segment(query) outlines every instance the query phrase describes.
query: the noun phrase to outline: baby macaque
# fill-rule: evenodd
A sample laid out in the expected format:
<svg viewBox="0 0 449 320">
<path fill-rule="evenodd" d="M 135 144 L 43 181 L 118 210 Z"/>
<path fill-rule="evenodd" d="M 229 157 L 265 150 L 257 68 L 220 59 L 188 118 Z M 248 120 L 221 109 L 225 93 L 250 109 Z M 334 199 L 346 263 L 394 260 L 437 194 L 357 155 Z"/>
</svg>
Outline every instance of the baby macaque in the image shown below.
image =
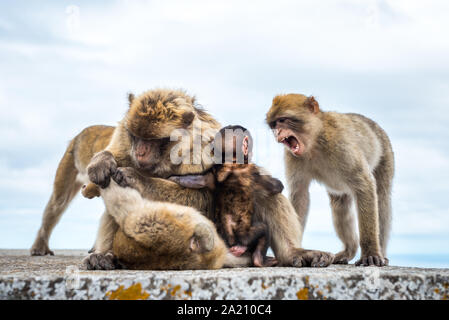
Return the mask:
<svg viewBox="0 0 449 320">
<path fill-rule="evenodd" d="M 248 130 L 241 126 L 234 125 L 222 128 L 216 136 L 214 142 L 214 156 L 215 164 L 209 172 L 204 175 L 173 176 L 169 179 L 185 187 L 194 188 L 200 188 L 207 187 L 215 191 L 216 209 L 216 221 L 219 221 L 219 229 L 230 248 L 230 252 L 239 257 L 246 252 L 251 252 L 253 265 L 259 267 L 277 265 L 276 259 L 265 255 L 270 242 L 267 224 L 255 213 L 255 194 L 260 193 L 264 198 L 282 192 L 284 184 L 267 174 L 262 174 L 260 168 L 250 162 L 252 153 L 252 138 Z"/>
</svg>

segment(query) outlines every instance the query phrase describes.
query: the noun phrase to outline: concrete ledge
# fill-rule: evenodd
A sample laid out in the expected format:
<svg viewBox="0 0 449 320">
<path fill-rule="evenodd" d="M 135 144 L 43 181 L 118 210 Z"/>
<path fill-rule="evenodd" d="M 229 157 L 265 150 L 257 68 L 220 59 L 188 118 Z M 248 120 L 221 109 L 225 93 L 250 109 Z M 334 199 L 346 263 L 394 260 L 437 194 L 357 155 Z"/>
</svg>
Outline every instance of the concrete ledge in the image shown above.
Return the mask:
<svg viewBox="0 0 449 320">
<path fill-rule="evenodd" d="M 27 250 L 0 250 L 0 299 L 225 299 L 449 299 L 449 269 L 428 269 L 397 267 L 388 267 L 380 268 L 370 267 L 340 266 L 336 265 L 323 269 L 307 268 L 262 268 L 224 269 L 215 271 L 84 271 L 81 267 L 82 258 L 86 255 L 86 251 L 72 250 L 56 250 L 55 256 L 37 257 L 30 257 Z"/>
</svg>

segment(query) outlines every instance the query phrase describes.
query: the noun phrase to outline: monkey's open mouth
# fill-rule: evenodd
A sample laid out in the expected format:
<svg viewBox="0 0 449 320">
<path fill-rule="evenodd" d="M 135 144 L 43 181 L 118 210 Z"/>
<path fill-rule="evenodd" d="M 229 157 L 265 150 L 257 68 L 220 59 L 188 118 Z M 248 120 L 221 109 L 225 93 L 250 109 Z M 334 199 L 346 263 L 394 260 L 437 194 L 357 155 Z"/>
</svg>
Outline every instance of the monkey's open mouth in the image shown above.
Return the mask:
<svg viewBox="0 0 449 320">
<path fill-rule="evenodd" d="M 302 154 L 304 150 L 304 144 L 294 136 L 288 136 L 279 140 L 279 141 L 289 148 L 292 153 L 298 156 Z"/>
</svg>

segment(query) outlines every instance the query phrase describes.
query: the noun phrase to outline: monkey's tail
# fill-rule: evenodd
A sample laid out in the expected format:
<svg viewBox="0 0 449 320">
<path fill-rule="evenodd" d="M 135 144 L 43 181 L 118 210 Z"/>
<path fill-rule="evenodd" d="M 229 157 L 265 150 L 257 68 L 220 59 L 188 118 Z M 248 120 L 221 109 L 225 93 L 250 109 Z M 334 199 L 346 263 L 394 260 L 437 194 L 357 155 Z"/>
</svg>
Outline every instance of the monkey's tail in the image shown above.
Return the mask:
<svg viewBox="0 0 449 320">
<path fill-rule="evenodd" d="M 227 252 L 226 255 L 224 265 L 225 268 L 230 268 L 245 267 L 250 266 L 251 262 L 251 257 L 246 255 L 238 257 L 235 256 L 229 252 Z"/>
</svg>

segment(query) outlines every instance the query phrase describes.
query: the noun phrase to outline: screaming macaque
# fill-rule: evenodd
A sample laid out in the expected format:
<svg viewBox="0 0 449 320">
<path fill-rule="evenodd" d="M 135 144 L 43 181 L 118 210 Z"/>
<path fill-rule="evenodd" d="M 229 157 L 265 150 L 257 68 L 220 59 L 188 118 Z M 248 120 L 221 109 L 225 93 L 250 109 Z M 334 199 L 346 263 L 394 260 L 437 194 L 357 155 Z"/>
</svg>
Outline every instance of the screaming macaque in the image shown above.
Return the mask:
<svg viewBox="0 0 449 320">
<path fill-rule="evenodd" d="M 270 176 L 261 174 L 260 170 L 255 164 L 250 163 L 252 151 L 252 138 L 248 130 L 241 126 L 226 126 L 219 131 L 214 140 L 214 157 L 217 162 L 209 173 L 203 176 L 174 176 L 169 179 L 185 187 L 194 188 L 208 187 L 215 190 L 216 208 L 216 217 L 219 222 L 221 234 L 226 240 L 232 254 L 239 256 L 248 251 L 252 252 L 252 259 L 253 265 L 259 267 L 277 265 L 276 259 L 266 256 L 269 242 L 269 237 L 267 225 L 261 219 L 257 219 L 255 213 L 255 193 L 267 197 L 283 192 L 282 182 Z"/>
<path fill-rule="evenodd" d="M 197 210 L 193 208 L 176 204 L 152 201 L 143 198 L 137 190 L 129 188 L 123 188 L 111 181 L 108 187 L 104 189 L 94 188 L 92 183 L 83 189 L 83 195 L 88 192 L 95 196 L 98 190 L 105 203 L 108 213 L 112 216 L 120 228 L 113 245 L 113 253 L 110 260 L 112 264 L 108 269 L 117 268 L 149 270 L 217 269 L 224 267 L 246 266 L 250 262 L 248 257 L 236 257 L 229 252 L 225 244 L 216 231 L 214 224 Z M 98 264 L 87 265 L 87 269 L 96 269 L 100 268 Z M 134 241 L 134 246 L 130 247 L 125 244 L 130 241 Z M 86 262 L 91 263 L 93 258 Z"/>
<path fill-rule="evenodd" d="M 318 103 L 314 98 L 298 94 L 276 95 L 267 114 L 266 121 L 273 130 L 277 141 L 284 144 L 286 148 L 285 154 L 286 174 L 290 191 L 290 199 L 304 227 L 309 207 L 309 185 L 312 180 L 317 180 L 326 186 L 332 210 L 334 224 L 337 234 L 344 244 L 344 249 L 336 255 L 334 263 L 347 264 L 356 254 L 358 246 L 354 217 L 350 210 L 354 201 L 357 209 L 361 252 L 361 257 L 355 265 L 372 266 L 383 266 L 388 264 L 386 252 L 391 220 L 391 189 L 394 172 L 394 157 L 390 141 L 384 130 L 373 121 L 359 114 L 328 112 L 321 111 Z"/>
</svg>

